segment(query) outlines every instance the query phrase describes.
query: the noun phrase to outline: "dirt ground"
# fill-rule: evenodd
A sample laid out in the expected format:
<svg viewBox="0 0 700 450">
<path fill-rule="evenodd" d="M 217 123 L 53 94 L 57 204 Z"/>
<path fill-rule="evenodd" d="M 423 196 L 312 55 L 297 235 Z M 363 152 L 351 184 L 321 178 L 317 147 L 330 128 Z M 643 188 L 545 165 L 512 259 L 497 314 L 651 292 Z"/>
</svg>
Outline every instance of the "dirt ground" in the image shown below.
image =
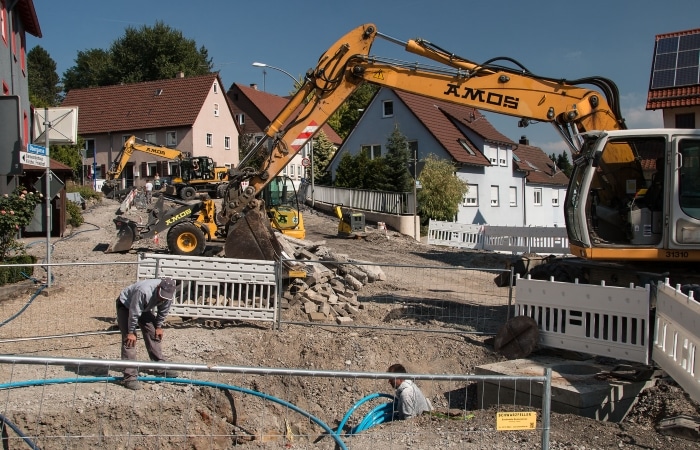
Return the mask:
<svg viewBox="0 0 700 450">
<path fill-rule="evenodd" d="M 193 374 L 183 374 L 181 383 L 145 383 L 144 390 L 132 392 L 115 383 L 59 385 L 48 390 L 37 387 L 8 390 L 1 412 L 45 448 L 252 448 L 336 448 L 336 444 L 316 425 L 278 405 L 271 405 L 255 397 L 229 394 L 218 389 L 185 383 Z M 213 329 L 197 323 L 172 322 L 166 330 L 165 348 L 172 361 L 182 363 L 340 371 L 383 372 L 390 363 L 401 362 L 413 373 L 473 373 L 476 366 L 503 360 L 492 348 L 491 336 L 378 331 L 367 328 L 344 329 L 335 327 L 292 325 L 276 331 L 271 326 L 235 321 Z M 700 417 L 700 408 L 671 379 L 660 377 L 653 388 L 644 391 L 633 409 L 622 423 L 608 423 L 571 415 L 552 413 L 550 449 L 698 449 L 698 441 L 657 433 L 655 426 L 662 419 L 682 414 Z M 495 432 L 495 409 L 476 409 L 475 386 L 461 387 L 464 421 L 431 416 L 378 425 L 344 441 L 348 448 L 401 449 L 466 448 L 483 449 L 540 448 L 541 437 L 539 432 Z M 126 280 L 135 280 L 135 266 L 105 263 L 136 260 L 136 253 L 108 254 L 99 251 L 116 236 L 112 222 L 118 203 L 105 199 L 84 211 L 86 223 L 55 244 L 51 262 L 105 262 L 79 271 L 55 268 L 61 298 L 80 298 L 103 282 L 103 298 L 114 299 Z M 306 208 L 304 215 L 308 241 L 323 242 L 334 251 L 359 260 L 397 264 L 503 268 L 506 257 L 488 252 L 468 251 L 431 246 L 393 232 L 375 233 L 362 240 L 338 238 L 336 218 Z M 345 380 L 301 377 L 207 374 L 197 373 L 196 379 L 220 381 L 275 395 L 303 408 L 335 427 L 355 401 L 372 392 L 392 393 L 385 380 Z M 99 335 L 65 343 L 53 341 L 17 345 L 0 344 L 0 353 L 38 354 L 68 357 L 118 359 L 117 336 Z M 434 406 L 455 412 L 454 402 L 445 400 L 445 392 L 455 393 L 460 385 L 447 382 L 422 383 Z M 387 318 L 391 305 L 383 313 L 365 315 L 363 325 L 378 326 Z M 20 379 L 25 367 L 0 368 L 1 380 Z M 388 280 L 370 287 L 376 293 L 397 290 L 397 280 Z M 70 367 L 52 366 L 41 369 L 58 378 L 70 373 Z M 139 251 L 163 251 L 164 245 L 141 241 Z M 45 314 L 75 315 L 70 308 L 54 308 Z M 34 244 L 28 250 L 43 259 L 45 248 Z M 403 287 L 410 290 L 410 280 L 400 280 Z M 98 369 L 94 374 L 107 375 Z"/>
</svg>

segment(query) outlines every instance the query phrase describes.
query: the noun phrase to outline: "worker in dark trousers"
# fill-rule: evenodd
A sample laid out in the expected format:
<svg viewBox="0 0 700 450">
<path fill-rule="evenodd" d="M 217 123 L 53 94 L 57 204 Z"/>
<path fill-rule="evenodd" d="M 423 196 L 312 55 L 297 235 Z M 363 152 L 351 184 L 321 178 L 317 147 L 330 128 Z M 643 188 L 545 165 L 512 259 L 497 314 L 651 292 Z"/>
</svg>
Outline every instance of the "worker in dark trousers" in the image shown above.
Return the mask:
<svg viewBox="0 0 700 450">
<path fill-rule="evenodd" d="M 164 361 L 161 346 L 161 342 L 163 335 L 163 325 L 170 309 L 176 292 L 176 282 L 170 278 L 142 280 L 124 288 L 117 299 L 117 319 L 122 341 L 121 350 L 121 360 L 137 360 L 136 343 L 137 339 L 136 332 L 137 325 L 141 329 L 144 341 L 150 360 L 158 362 Z M 142 389 L 137 379 L 138 373 L 137 368 L 126 368 L 124 372 L 123 383 L 126 388 L 133 390 Z M 168 376 L 175 376 L 175 373 L 168 372 Z"/>
</svg>

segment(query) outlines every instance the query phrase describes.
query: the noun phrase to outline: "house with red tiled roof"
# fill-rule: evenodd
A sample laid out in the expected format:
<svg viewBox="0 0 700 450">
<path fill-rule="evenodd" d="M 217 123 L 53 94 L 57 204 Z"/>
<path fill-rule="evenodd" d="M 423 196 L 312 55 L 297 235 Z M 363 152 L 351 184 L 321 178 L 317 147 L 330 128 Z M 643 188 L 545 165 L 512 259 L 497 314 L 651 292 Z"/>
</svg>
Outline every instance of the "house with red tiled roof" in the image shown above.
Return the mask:
<svg viewBox="0 0 700 450">
<path fill-rule="evenodd" d="M 177 149 L 195 156 L 210 156 L 217 165 L 231 167 L 237 165 L 239 160 L 238 143 L 239 132 L 235 122 L 231 103 L 223 89 L 221 80 L 216 72 L 204 75 L 189 77 L 179 76 L 175 78 L 147 82 L 70 90 L 61 105 L 78 107 L 78 134 L 86 140 L 86 170 L 98 179 L 103 178 L 110 165 L 118 155 L 125 141 L 132 135 L 158 145 Z M 177 174 L 178 167 L 177 162 L 160 159 L 149 154 L 134 152 L 122 175 L 124 187 L 139 186 L 158 173 L 162 178 Z"/>
<path fill-rule="evenodd" d="M 28 92 L 28 83 L 26 37 L 28 33 L 41 39 L 42 34 L 38 18 L 32 0 L 24 0 L 12 1 L 0 0 L 0 89 L 0 123 L 2 127 L 0 133 L 0 194 L 11 193 L 20 181 L 19 179 L 23 174 L 19 151 L 26 151 L 28 144 L 32 142 L 31 129 L 31 108 Z"/>
<path fill-rule="evenodd" d="M 233 83 L 227 93 L 233 105 L 233 112 L 241 134 L 249 136 L 257 142 L 262 139 L 266 128 L 288 103 L 290 98 L 279 96 L 258 90 L 256 85 L 245 86 L 237 83 Z M 303 158 L 309 157 L 311 150 L 311 140 L 287 165 L 282 173 L 292 179 L 297 187 L 306 174 L 302 162 Z M 328 139 L 337 147 L 342 143 L 342 138 L 326 123 L 321 128 Z"/>
<path fill-rule="evenodd" d="M 557 173 L 551 161 L 539 148 L 516 143 L 496 130 L 479 110 L 414 94 L 382 88 L 377 93 L 363 113 L 356 126 L 347 137 L 329 165 L 334 177 L 342 156 L 346 152 L 354 156 L 363 150 L 372 158 L 385 156 L 387 140 L 396 126 L 405 135 L 409 145 L 419 161 L 431 154 L 450 161 L 455 165 L 457 175 L 468 184 L 469 190 L 460 206 L 456 222 L 468 224 L 486 224 L 506 226 L 564 226 L 563 201 L 568 180 L 562 172 Z M 518 153 L 524 156 L 519 161 Z"/>
<path fill-rule="evenodd" d="M 647 111 L 661 109 L 663 113 L 664 128 L 698 128 L 700 122 L 697 118 L 700 114 L 700 61 L 698 57 L 700 53 L 700 28 L 656 35 L 651 75 L 646 107 Z"/>
</svg>

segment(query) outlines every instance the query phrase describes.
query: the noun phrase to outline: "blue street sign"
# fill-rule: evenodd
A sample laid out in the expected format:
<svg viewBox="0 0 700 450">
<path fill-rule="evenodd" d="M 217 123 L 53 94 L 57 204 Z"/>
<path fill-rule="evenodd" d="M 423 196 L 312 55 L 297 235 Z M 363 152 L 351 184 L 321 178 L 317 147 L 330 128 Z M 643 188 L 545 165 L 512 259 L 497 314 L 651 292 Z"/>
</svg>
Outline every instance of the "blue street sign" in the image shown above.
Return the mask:
<svg viewBox="0 0 700 450">
<path fill-rule="evenodd" d="M 34 144 L 28 144 L 27 151 L 29 153 L 35 154 L 37 155 L 48 156 L 48 153 L 46 147 Z"/>
</svg>

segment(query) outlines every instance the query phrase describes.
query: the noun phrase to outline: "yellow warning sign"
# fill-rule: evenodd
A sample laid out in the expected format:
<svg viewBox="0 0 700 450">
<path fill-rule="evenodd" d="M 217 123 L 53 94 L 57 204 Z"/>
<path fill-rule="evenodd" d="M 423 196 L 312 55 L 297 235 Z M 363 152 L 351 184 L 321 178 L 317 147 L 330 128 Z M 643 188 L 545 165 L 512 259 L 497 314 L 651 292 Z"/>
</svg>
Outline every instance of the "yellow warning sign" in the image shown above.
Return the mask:
<svg viewBox="0 0 700 450">
<path fill-rule="evenodd" d="M 536 423 L 537 413 L 533 411 L 531 412 L 501 412 L 497 413 L 496 422 L 497 427 L 495 428 L 499 431 L 518 430 L 534 430 L 536 427 Z"/>
</svg>

